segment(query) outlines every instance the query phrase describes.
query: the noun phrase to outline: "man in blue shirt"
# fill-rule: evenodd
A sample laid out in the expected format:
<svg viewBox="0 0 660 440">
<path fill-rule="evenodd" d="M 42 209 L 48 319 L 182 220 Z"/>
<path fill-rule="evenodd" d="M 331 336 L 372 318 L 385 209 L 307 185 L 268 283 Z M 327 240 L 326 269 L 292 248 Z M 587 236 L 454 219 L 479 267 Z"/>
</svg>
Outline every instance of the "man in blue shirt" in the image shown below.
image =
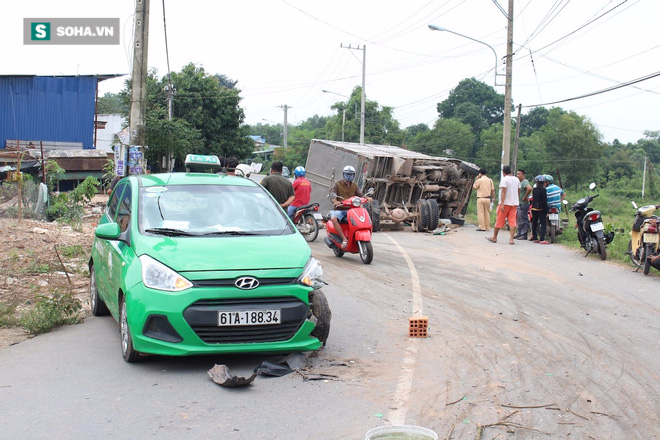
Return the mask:
<svg viewBox="0 0 660 440">
<path fill-rule="evenodd" d="M 564 191 L 558 186 L 553 183 L 553 176 L 545 174 L 545 178 L 549 185 L 546 187 L 547 197 L 547 202 L 548 208 L 556 207 L 560 212 L 561 210 L 562 201 L 566 198 L 565 197 Z"/>
</svg>

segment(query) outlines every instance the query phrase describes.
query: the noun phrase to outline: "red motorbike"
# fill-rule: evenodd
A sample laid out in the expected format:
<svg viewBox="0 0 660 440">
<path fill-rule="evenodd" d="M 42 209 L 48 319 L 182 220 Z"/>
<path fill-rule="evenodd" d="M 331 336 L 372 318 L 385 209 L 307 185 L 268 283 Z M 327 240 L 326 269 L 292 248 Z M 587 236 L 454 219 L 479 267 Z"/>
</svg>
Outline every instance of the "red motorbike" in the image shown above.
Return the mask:
<svg viewBox="0 0 660 440">
<path fill-rule="evenodd" d="M 324 240 L 327 246 L 331 248 L 337 257 L 342 257 L 346 252 L 351 253 L 359 253 L 361 259 L 364 264 L 370 264 L 373 259 L 373 249 L 371 241 L 373 229 L 371 219 L 366 208 L 362 206 L 368 202 L 367 198 L 362 198 L 355 196 L 342 201 L 341 205 L 337 209 L 339 210 L 344 209 L 348 211 L 346 218 L 340 222 L 340 226 L 347 240 L 347 247 L 341 248 L 341 239 L 332 222 L 328 221 L 326 225 L 327 236 Z"/>
</svg>

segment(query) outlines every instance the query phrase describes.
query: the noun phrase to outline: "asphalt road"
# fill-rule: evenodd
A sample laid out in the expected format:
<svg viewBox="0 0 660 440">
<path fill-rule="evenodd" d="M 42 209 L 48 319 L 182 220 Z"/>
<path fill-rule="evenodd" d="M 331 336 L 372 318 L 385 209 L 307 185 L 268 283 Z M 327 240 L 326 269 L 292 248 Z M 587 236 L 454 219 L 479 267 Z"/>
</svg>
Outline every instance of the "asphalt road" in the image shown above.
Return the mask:
<svg viewBox="0 0 660 440">
<path fill-rule="evenodd" d="M 356 254 L 337 259 L 322 241 L 324 231 L 310 247 L 321 262 L 329 285 L 324 288 L 334 315 L 328 345 L 309 361 L 309 374 L 326 374 L 326 380 L 306 380 L 296 373 L 280 378 L 257 378 L 251 386 L 239 389 L 220 388 L 205 373 L 215 364 L 227 364 L 236 375 L 248 375 L 266 356 L 234 357 L 151 358 L 139 364 L 127 364 L 121 358 L 117 325 L 111 317 L 90 317 L 82 324 L 57 330 L 0 351 L 0 439 L 74 439 L 102 438 L 143 439 L 363 439 L 368 429 L 385 424 L 415 424 L 435 430 L 441 439 L 474 439 L 479 431 L 484 439 L 653 439 L 660 438 L 660 299 L 657 292 L 659 278 L 631 272 L 630 268 L 554 245 L 546 246 L 525 242 L 490 244 L 470 225 L 442 236 L 401 231 L 374 234 L 374 263 L 364 266 Z M 408 318 L 414 315 L 428 316 L 428 338 L 408 338 Z"/>
</svg>

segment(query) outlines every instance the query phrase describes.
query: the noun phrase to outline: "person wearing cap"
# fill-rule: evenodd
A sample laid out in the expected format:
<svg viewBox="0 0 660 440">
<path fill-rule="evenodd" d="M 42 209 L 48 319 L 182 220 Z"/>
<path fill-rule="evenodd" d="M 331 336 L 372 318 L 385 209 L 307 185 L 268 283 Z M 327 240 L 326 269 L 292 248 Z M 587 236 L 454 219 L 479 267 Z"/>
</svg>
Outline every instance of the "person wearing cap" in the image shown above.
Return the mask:
<svg viewBox="0 0 660 440">
<path fill-rule="evenodd" d="M 536 183 L 532 191 L 532 220 L 531 224 L 532 234 L 530 240 L 536 243 L 549 244 L 549 242 L 545 240 L 546 228 L 546 217 L 548 210 L 547 202 L 546 179 L 544 175 L 539 175 L 535 177 Z"/>
<path fill-rule="evenodd" d="M 516 224 L 517 209 L 519 202 L 518 190 L 520 182 L 517 178 L 512 175 L 511 167 L 508 164 L 502 167 L 503 178 L 500 183 L 500 200 L 497 209 L 497 215 L 493 237 L 485 237 L 489 242 L 496 243 L 498 235 L 500 229 L 504 228 L 505 222 L 508 220 L 510 236 L 509 244 L 515 245 L 514 238 L 517 222 Z"/>
<path fill-rule="evenodd" d="M 485 168 L 481 168 L 473 186 L 477 193 L 477 211 L 479 227 L 478 227 L 477 231 L 488 231 L 491 229 L 490 224 L 490 213 L 492 201 L 495 195 L 493 180 L 487 176 L 487 171 Z"/>
</svg>

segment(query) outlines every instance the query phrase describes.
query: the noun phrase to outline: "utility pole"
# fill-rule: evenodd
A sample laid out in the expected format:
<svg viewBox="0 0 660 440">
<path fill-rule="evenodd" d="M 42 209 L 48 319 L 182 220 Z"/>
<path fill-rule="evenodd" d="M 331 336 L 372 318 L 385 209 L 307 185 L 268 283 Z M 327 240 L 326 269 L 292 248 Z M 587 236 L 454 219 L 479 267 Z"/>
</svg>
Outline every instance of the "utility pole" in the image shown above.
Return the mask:
<svg viewBox="0 0 660 440">
<path fill-rule="evenodd" d="M 287 113 L 289 108 L 293 108 L 286 105 L 282 105 L 279 107 L 284 110 L 284 114 L 283 135 L 283 147 L 287 149 L 288 143 L 288 132 Z"/>
<path fill-rule="evenodd" d="M 646 156 L 645 155 L 644 162 L 643 176 L 642 191 L 641 195 L 642 199 L 643 199 L 645 195 L 645 183 L 646 177 L 647 165 L 648 157 Z"/>
<path fill-rule="evenodd" d="M 522 121 L 521 110 L 522 106 L 520 103 L 518 106 L 518 112 L 516 122 L 516 131 L 514 143 L 514 149 L 512 161 L 512 169 L 515 170 L 517 169 L 517 160 L 519 145 L 519 140 L 520 130 Z"/>
<path fill-rule="evenodd" d="M 149 0 L 136 0 L 133 62 L 131 103 L 129 125 L 129 146 L 140 146 L 140 151 L 142 154 L 140 166 L 144 164 L 144 151 L 146 132 L 145 120 L 146 110 L 146 100 L 147 90 L 146 83 L 148 71 L 147 59 L 148 55 L 149 2 Z M 142 169 L 147 168 L 143 166 Z"/>
<path fill-rule="evenodd" d="M 509 0 L 508 5 L 508 12 L 506 16 L 508 22 L 507 31 L 507 49 L 506 62 L 505 93 L 504 115 L 503 128 L 504 129 L 503 138 L 502 155 L 501 166 L 509 165 L 510 159 L 511 123 L 511 112 L 512 66 L 513 44 L 513 0 Z"/>
<path fill-rule="evenodd" d="M 358 46 L 354 48 L 350 45 L 346 46 L 340 44 L 340 48 L 346 48 L 352 50 L 363 50 L 362 73 L 361 102 L 361 108 L 360 131 L 360 144 L 364 144 L 365 115 L 365 109 L 366 95 L 365 91 L 366 79 L 366 45 Z"/>
</svg>

